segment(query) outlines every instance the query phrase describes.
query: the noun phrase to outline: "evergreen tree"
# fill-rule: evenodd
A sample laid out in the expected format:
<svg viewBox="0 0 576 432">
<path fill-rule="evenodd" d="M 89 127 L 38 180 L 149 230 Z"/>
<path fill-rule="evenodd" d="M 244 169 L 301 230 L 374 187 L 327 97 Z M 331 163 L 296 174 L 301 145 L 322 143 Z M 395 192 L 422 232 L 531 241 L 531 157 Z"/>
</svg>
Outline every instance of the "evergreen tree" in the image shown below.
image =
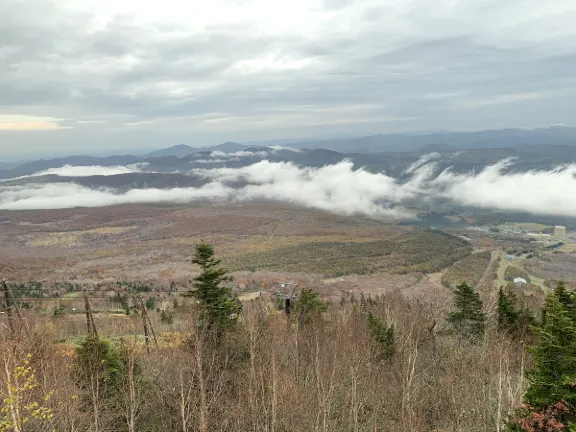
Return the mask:
<svg viewBox="0 0 576 432">
<path fill-rule="evenodd" d="M 497 319 L 498 323 L 498 329 L 501 331 L 505 331 L 510 332 L 514 330 L 517 324 L 518 318 L 518 313 L 516 310 L 515 304 L 516 296 L 512 291 L 505 292 L 501 286 L 498 293 Z"/>
<path fill-rule="evenodd" d="M 574 293 L 570 291 L 567 291 L 563 281 L 559 281 L 556 287 L 554 292 L 560 302 L 566 309 L 568 313 L 572 320 L 576 321 L 576 299 Z"/>
<path fill-rule="evenodd" d="M 368 323 L 372 331 L 374 337 L 379 347 L 379 352 L 377 356 L 378 359 L 387 359 L 393 356 L 395 351 L 394 328 L 393 324 L 388 325 L 381 317 L 375 315 L 371 312 L 368 313 Z"/>
<path fill-rule="evenodd" d="M 458 331 L 465 335 L 475 337 L 479 337 L 483 335 L 485 330 L 485 322 L 486 318 L 483 309 L 483 305 L 478 293 L 471 287 L 466 282 L 462 282 L 456 289 L 454 293 L 455 297 L 455 310 L 448 313 L 447 320 Z"/>
<path fill-rule="evenodd" d="M 516 294 L 511 290 L 506 291 L 501 287 L 498 294 L 497 318 L 498 322 L 498 329 L 501 331 L 506 332 L 517 338 L 524 337 L 531 327 L 535 322 L 533 314 L 530 310 L 523 308 L 518 309 L 516 306 L 517 300 Z"/>
<path fill-rule="evenodd" d="M 574 305 L 573 296 L 566 289 L 563 281 L 559 281 L 555 289 L 554 288 L 554 293 L 558 300 L 565 308 L 569 309 Z"/>
<path fill-rule="evenodd" d="M 231 328 L 235 323 L 238 316 L 242 309 L 241 305 L 237 298 L 232 296 L 231 289 L 222 284 L 232 279 L 227 274 L 227 270 L 220 267 L 220 260 L 215 260 L 213 247 L 209 244 L 197 244 L 196 251 L 192 263 L 200 266 L 203 272 L 194 279 L 193 285 L 194 289 L 183 295 L 197 298 L 199 302 L 200 312 L 199 319 L 201 324 L 208 328 L 216 331 L 218 335 Z"/>
<path fill-rule="evenodd" d="M 307 324 L 327 310 L 328 305 L 319 299 L 319 294 L 311 289 L 307 288 L 303 288 L 294 308 L 294 312 L 301 324 Z"/>
<path fill-rule="evenodd" d="M 536 409 L 544 409 L 562 401 L 566 402 L 571 406 L 576 406 L 576 325 L 555 293 L 547 297 L 545 306 L 546 316 L 546 321 L 542 327 L 536 329 L 538 343 L 530 349 L 532 353 L 535 366 L 533 370 L 528 374 L 529 384 L 526 394 L 526 402 Z"/>
</svg>

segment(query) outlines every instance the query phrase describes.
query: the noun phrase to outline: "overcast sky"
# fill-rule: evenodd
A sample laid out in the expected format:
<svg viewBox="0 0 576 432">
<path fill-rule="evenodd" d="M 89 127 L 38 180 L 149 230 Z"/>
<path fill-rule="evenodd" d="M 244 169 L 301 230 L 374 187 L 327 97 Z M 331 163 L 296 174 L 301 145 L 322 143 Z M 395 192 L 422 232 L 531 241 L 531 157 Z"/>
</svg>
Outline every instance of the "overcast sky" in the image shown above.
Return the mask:
<svg viewBox="0 0 576 432">
<path fill-rule="evenodd" d="M 466 130 L 558 124 L 576 125 L 576 0 L 327 0 L 321 1 L 299 0 L 188 0 L 0 0 L 0 158 L 62 152 L 84 153 L 131 148 L 159 148 L 181 143 L 197 146 L 213 144 L 228 140 L 240 141 L 282 138 L 349 135 L 445 129 Z"/>
</svg>

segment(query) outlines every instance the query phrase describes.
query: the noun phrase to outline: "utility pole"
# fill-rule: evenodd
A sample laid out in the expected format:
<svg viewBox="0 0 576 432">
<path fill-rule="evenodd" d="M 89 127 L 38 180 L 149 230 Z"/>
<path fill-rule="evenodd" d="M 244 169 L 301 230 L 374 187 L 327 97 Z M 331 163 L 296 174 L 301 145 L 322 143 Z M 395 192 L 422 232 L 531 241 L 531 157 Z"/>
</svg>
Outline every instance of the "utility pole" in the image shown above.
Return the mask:
<svg viewBox="0 0 576 432">
<path fill-rule="evenodd" d="M 143 301 L 142 297 L 140 297 L 140 302 L 142 311 L 141 312 L 142 319 L 143 323 L 143 327 L 145 340 L 145 345 L 148 353 L 150 353 L 150 338 L 148 326 L 148 322 L 146 316 L 147 316 L 146 311 L 145 305 Z"/>
<path fill-rule="evenodd" d="M 86 312 L 87 328 L 89 336 L 92 336 L 97 339 L 98 335 L 93 317 L 89 302 L 87 291 L 85 291 L 85 306 Z"/>
<path fill-rule="evenodd" d="M 140 302 L 142 310 L 142 316 L 144 329 L 145 341 L 148 352 L 150 352 L 149 348 L 150 338 L 150 334 L 151 334 L 155 344 L 156 349 L 158 349 L 158 342 L 156 336 L 150 317 L 146 308 L 142 297 L 140 297 Z"/>
<path fill-rule="evenodd" d="M 7 310 L 8 323 L 10 331 L 11 337 L 12 339 L 15 335 L 15 329 L 13 319 L 13 305 L 10 290 L 5 279 L 2 282 L 3 292 Z"/>
</svg>

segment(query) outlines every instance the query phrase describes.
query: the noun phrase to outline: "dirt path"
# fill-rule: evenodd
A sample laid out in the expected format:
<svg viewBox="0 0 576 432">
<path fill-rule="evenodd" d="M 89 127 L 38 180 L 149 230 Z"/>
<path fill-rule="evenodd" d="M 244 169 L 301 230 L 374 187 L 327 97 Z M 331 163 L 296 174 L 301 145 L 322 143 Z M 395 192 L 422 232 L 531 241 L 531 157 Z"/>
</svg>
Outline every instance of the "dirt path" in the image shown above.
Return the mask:
<svg viewBox="0 0 576 432">
<path fill-rule="evenodd" d="M 274 238 L 274 236 L 279 224 L 280 223 L 276 222 L 272 231 L 269 236 L 269 238 Z"/>
<path fill-rule="evenodd" d="M 238 299 L 241 301 L 249 301 L 254 300 L 258 298 L 264 293 L 266 293 L 266 291 L 257 291 L 255 292 L 245 293 L 238 296 Z"/>
</svg>

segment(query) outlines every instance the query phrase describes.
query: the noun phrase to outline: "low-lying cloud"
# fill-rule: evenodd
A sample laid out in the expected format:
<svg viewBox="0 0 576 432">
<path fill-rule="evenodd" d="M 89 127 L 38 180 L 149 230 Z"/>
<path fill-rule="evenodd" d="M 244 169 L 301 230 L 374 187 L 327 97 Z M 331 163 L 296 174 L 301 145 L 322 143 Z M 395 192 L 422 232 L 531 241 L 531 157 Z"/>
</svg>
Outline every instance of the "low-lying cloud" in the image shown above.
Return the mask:
<svg viewBox="0 0 576 432">
<path fill-rule="evenodd" d="M 207 183 L 200 187 L 158 188 L 134 189 L 121 193 L 112 189 L 93 189 L 72 183 L 50 183 L 0 187 L 0 209 L 8 210 L 95 207 L 134 203 L 170 203 L 183 204 L 199 200 L 209 200 L 219 202 L 242 202 L 258 200 L 270 200 L 286 202 L 346 215 L 361 214 L 376 217 L 410 218 L 414 216 L 405 206 L 416 201 L 421 205 L 431 204 L 437 199 L 448 200 L 457 205 L 568 216 L 576 216 L 576 200 L 570 198 L 576 187 L 576 165 L 561 166 L 549 171 L 513 172 L 512 160 L 503 160 L 479 172 L 455 173 L 449 170 L 438 172 L 435 155 L 427 155 L 408 168 L 402 181 L 384 174 L 353 169 L 353 164 L 347 161 L 319 168 L 299 167 L 291 163 L 262 161 L 242 168 L 205 168 L 192 170 L 190 174 L 204 178 Z M 62 167 L 60 173 L 88 172 L 90 167 Z M 121 171 L 121 167 L 99 167 L 98 176 L 104 172 Z M 123 167 L 129 172 L 134 172 L 128 167 Z"/>
<path fill-rule="evenodd" d="M 79 177 L 102 176 L 107 176 L 142 172 L 142 169 L 145 165 L 145 163 L 140 163 L 127 166 L 77 166 L 65 165 L 61 167 L 52 168 L 31 174 L 13 178 L 6 179 L 1 181 L 8 181 L 19 180 L 34 177 L 40 177 L 48 175 L 53 175 L 63 177 Z"/>
</svg>

